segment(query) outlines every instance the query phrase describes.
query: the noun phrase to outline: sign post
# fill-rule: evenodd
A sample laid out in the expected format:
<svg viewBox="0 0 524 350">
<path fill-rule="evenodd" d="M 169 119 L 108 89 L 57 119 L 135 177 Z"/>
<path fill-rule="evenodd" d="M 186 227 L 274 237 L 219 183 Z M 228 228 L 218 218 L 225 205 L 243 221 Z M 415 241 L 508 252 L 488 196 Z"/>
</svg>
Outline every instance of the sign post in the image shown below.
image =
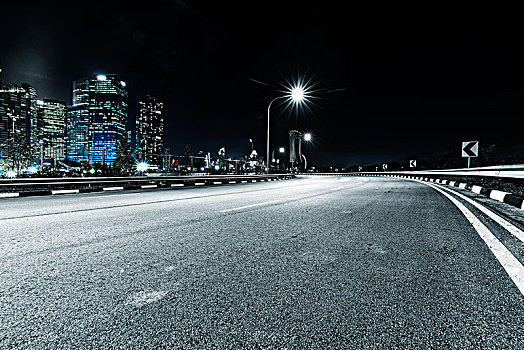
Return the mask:
<svg viewBox="0 0 524 350">
<path fill-rule="evenodd" d="M 466 142 L 462 142 L 462 157 L 467 157 L 468 159 L 468 168 L 470 168 L 470 161 L 471 157 L 478 157 L 478 146 L 479 142 L 477 141 L 468 141 Z"/>
</svg>

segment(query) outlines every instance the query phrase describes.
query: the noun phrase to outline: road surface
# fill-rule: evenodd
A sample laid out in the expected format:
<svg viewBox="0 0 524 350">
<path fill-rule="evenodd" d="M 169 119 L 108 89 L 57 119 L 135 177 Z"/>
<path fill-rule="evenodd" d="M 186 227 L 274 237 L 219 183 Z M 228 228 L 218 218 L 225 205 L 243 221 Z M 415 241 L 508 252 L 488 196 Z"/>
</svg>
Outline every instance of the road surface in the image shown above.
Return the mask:
<svg viewBox="0 0 524 350">
<path fill-rule="evenodd" d="M 442 186 L 397 178 L 363 177 L 308 177 L 275 182 L 206 186 L 178 189 L 84 194 L 6 199 L 0 201 L 0 348 L 15 349 L 65 348 L 96 349 L 164 348 L 181 349 L 384 349 L 429 348 L 522 349 L 524 342 L 524 277 L 521 263 L 524 259 L 524 246 L 516 226 L 506 228 L 468 201 Z"/>
</svg>

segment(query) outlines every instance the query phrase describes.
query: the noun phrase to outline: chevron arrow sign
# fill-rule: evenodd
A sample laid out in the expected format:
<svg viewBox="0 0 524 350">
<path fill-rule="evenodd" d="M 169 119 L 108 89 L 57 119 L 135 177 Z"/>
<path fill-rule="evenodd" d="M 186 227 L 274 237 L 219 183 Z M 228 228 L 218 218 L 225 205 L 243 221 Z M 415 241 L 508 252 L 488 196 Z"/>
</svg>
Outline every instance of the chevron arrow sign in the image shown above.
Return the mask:
<svg viewBox="0 0 524 350">
<path fill-rule="evenodd" d="M 462 142 L 462 157 L 478 157 L 478 141 L 469 141 L 467 142 Z"/>
</svg>

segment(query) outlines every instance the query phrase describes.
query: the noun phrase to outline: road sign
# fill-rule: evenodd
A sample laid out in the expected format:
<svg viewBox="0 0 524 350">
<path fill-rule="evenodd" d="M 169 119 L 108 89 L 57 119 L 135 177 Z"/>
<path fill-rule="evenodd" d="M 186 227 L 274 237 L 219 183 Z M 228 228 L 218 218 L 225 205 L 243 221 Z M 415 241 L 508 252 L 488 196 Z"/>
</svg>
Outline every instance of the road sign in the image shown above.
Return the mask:
<svg viewBox="0 0 524 350">
<path fill-rule="evenodd" d="M 415 168 L 416 166 L 416 160 L 410 160 L 409 163 L 410 168 Z"/>
<path fill-rule="evenodd" d="M 469 141 L 467 142 L 462 142 L 462 157 L 478 157 L 478 141 Z"/>
<path fill-rule="evenodd" d="M 385 162 L 383 165 L 383 170 L 387 170 L 387 165 Z"/>
</svg>

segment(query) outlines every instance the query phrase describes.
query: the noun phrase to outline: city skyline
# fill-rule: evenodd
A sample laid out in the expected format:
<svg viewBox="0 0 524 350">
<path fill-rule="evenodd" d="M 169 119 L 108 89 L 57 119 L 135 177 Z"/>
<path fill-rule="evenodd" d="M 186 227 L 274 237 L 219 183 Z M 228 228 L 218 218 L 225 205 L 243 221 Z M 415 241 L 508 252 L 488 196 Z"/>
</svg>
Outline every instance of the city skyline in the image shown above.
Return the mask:
<svg viewBox="0 0 524 350">
<path fill-rule="evenodd" d="M 301 113 L 291 113 L 276 104 L 271 125 L 271 147 L 285 146 L 289 130 L 314 133 L 314 141 L 305 150 L 312 165 L 344 166 L 429 158 L 440 152 L 454 152 L 459 158 L 461 141 L 479 140 L 481 149 L 495 143 L 501 156 L 521 155 L 524 149 L 517 130 L 510 126 L 518 124 L 524 99 L 522 84 L 524 71 L 520 63 L 522 30 L 513 19 L 479 8 L 476 16 L 461 7 L 416 8 L 392 7 L 378 10 L 354 6 L 348 11 L 338 4 L 320 5 L 307 2 L 267 3 L 248 6 L 237 3 L 215 4 L 204 1 L 152 1 L 137 11 L 122 1 L 90 2 L 76 0 L 68 3 L 57 1 L 7 4 L 6 34 L 1 38 L 0 62 L 4 64 L 4 81 L 27 82 L 36 87 L 40 97 L 70 101 L 69 83 L 78 77 L 95 74 L 114 73 L 121 75 L 127 82 L 131 101 L 142 95 L 160 96 L 165 100 L 165 145 L 174 153 L 182 153 L 185 145 L 190 144 L 194 150 L 214 151 L 225 145 L 232 156 L 250 154 L 252 143 L 259 154 L 264 154 L 266 106 L 288 80 L 305 75 L 318 89 L 318 99 Z M 74 9 L 99 4 L 104 10 L 87 16 Z M 66 30 L 82 22 L 90 23 L 89 30 Z M 129 115 L 135 116 L 137 106 L 130 102 Z M 489 12 L 491 21 L 482 21 Z"/>
</svg>

